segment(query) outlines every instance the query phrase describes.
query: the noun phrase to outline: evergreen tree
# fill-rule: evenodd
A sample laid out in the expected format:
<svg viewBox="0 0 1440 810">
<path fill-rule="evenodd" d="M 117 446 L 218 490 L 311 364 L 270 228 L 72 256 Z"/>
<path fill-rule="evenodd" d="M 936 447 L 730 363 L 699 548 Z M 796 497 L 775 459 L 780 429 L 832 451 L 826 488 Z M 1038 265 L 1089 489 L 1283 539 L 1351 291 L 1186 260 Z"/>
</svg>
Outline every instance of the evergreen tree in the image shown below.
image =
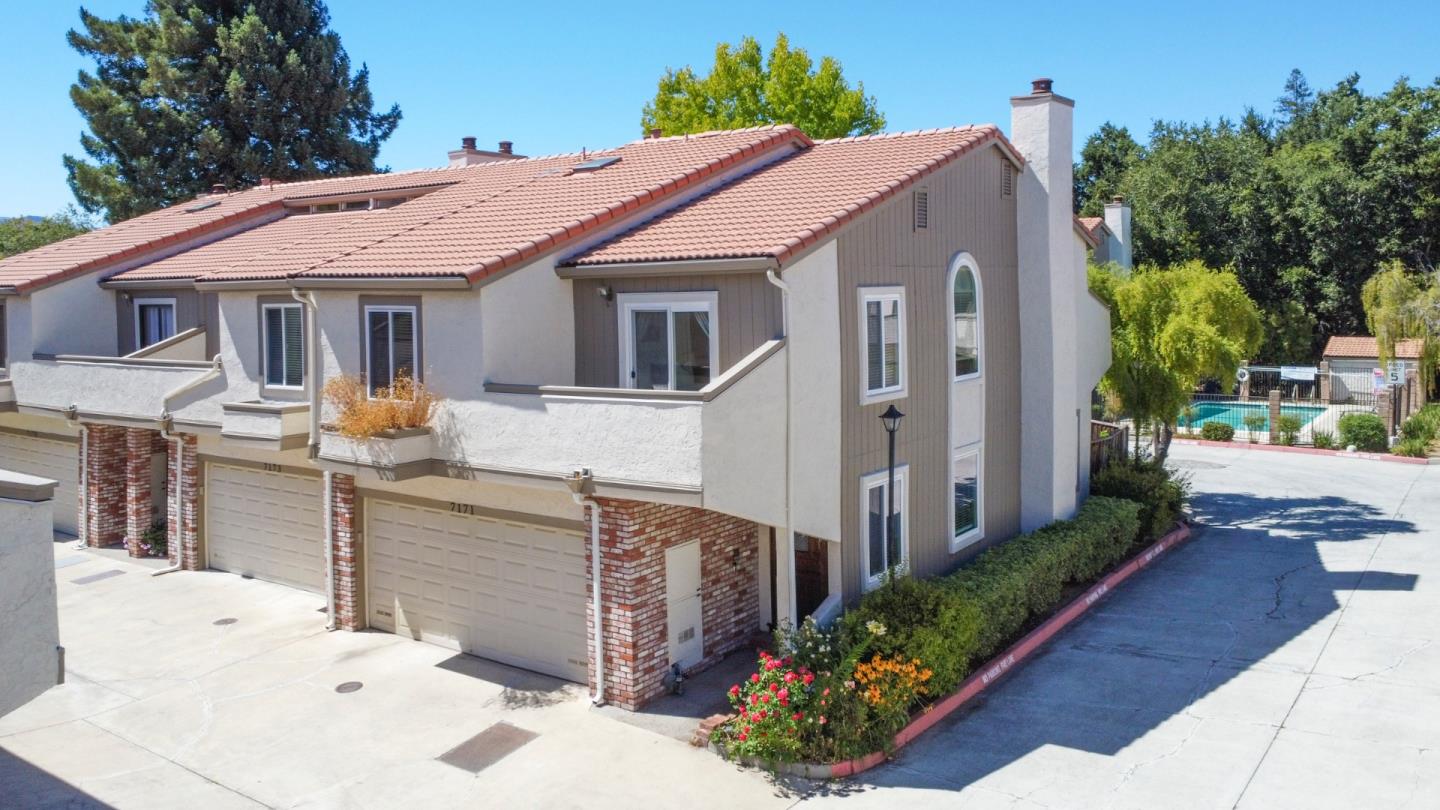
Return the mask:
<svg viewBox="0 0 1440 810">
<path fill-rule="evenodd" d="M 96 61 L 95 73 L 82 72 L 70 95 L 91 130 L 81 136 L 81 147 L 93 162 L 67 154 L 64 160 L 75 197 L 87 211 L 104 213 L 113 223 L 193 196 L 220 182 L 234 188 L 254 184 L 262 177 L 285 180 L 374 172 L 380 146 L 392 133 L 402 116 L 398 107 L 375 114 L 365 65 L 354 71 L 336 33 L 329 28 L 329 12 L 321 0 L 149 0 L 143 16 L 105 20 L 81 9 L 82 29 L 68 32 L 70 46 Z"/>
<path fill-rule="evenodd" d="M 1076 213 L 1085 216 L 1098 216 L 1103 214 L 1104 205 L 1117 194 L 1125 174 L 1142 153 L 1142 149 L 1126 129 L 1106 122 L 1086 140 L 1081 152 L 1081 160 L 1074 168 L 1074 204 Z"/>
</svg>

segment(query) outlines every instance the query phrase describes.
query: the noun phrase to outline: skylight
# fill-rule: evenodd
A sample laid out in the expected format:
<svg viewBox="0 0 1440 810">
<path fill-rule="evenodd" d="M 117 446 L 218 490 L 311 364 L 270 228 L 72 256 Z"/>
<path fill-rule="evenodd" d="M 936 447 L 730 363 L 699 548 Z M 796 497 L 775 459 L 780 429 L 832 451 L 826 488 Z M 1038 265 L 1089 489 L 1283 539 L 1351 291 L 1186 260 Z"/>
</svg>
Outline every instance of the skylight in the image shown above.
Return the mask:
<svg viewBox="0 0 1440 810">
<path fill-rule="evenodd" d="M 200 212 L 219 205 L 222 200 L 208 200 L 184 209 L 186 213 L 191 213 Z"/>
<path fill-rule="evenodd" d="M 613 164 L 620 161 L 620 156 L 607 156 L 605 157 L 593 158 L 580 163 L 573 167 L 573 171 L 578 172 L 584 172 L 595 171 Z"/>
</svg>

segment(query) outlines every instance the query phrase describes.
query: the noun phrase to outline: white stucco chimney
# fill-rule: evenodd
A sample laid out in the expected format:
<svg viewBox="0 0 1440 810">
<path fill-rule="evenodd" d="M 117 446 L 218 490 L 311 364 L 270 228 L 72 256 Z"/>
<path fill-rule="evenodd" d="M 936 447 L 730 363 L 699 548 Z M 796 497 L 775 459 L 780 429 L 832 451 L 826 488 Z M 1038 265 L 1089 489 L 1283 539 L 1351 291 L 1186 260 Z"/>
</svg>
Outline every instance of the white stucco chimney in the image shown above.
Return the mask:
<svg viewBox="0 0 1440 810">
<path fill-rule="evenodd" d="M 1112 245 L 1109 254 L 1109 259 L 1127 270 L 1132 268 L 1131 216 L 1132 212 L 1130 205 L 1121 196 L 1115 196 L 1111 202 L 1105 205 L 1104 220 L 1107 227 L 1114 235 L 1114 239 L 1118 244 Z"/>
<path fill-rule="evenodd" d="M 1077 504 L 1078 432 L 1082 416 L 1088 431 L 1088 414 L 1077 414 L 1077 298 L 1085 293 L 1083 265 L 1077 267 L 1073 213 L 1073 101 L 1053 93 L 1051 79 L 1036 79 L 1029 94 L 1012 98 L 1011 140 L 1027 161 L 1016 192 L 1021 340 L 1021 529 L 1026 532 L 1073 514 Z"/>
</svg>

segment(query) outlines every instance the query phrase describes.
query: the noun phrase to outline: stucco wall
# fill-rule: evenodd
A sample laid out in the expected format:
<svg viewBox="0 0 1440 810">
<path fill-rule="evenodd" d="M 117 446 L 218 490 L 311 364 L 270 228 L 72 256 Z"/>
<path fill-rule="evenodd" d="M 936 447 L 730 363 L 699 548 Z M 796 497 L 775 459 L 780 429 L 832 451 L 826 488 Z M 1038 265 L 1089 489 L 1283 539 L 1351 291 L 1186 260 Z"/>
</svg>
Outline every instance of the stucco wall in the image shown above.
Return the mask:
<svg viewBox="0 0 1440 810">
<path fill-rule="evenodd" d="M 115 293 L 99 287 L 95 275 L 84 275 L 38 290 L 29 296 L 31 307 L 31 333 L 35 352 L 53 354 L 84 354 L 104 356 L 118 356 L 116 313 L 114 301 Z"/>
<path fill-rule="evenodd" d="M 479 348 L 476 354 L 483 357 L 483 367 L 476 383 L 488 381 L 522 384 L 572 385 L 575 381 L 575 323 L 571 282 L 556 277 L 553 256 L 525 266 L 480 288 Z M 437 346 L 475 347 L 478 326 L 472 318 L 436 326 Z"/>
<path fill-rule="evenodd" d="M 0 547 L 0 716 L 5 715 L 56 684 L 59 670 L 58 653 L 59 635 L 52 533 L 53 501 L 34 502 L 0 498 Z"/>
<path fill-rule="evenodd" d="M 842 535 L 840 499 L 842 464 L 841 427 L 841 362 L 850 355 L 841 345 L 838 252 L 837 241 L 832 239 L 783 272 L 783 279 L 791 287 L 787 349 L 790 353 L 792 446 L 794 531 L 815 537 L 838 541 Z M 784 526 L 782 520 L 770 524 Z"/>
<path fill-rule="evenodd" d="M 705 508 L 772 525 L 785 525 L 785 415 L 783 404 L 785 385 L 786 349 L 782 348 L 702 408 L 702 468 Z"/>
</svg>

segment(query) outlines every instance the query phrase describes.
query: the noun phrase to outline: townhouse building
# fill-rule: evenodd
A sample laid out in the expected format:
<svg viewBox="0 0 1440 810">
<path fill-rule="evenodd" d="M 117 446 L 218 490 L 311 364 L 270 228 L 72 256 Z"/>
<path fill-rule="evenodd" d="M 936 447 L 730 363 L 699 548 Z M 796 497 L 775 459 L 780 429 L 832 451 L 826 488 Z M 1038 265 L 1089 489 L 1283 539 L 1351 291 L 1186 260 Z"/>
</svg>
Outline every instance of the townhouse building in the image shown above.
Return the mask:
<svg viewBox="0 0 1440 810">
<path fill-rule="evenodd" d="M 0 389 L 0 466 L 57 479 L 56 528 L 92 546 L 123 544 L 138 555 L 145 530 L 163 522 L 177 576 L 210 568 L 316 592 L 333 628 L 392 632 L 590 685 L 594 698 L 632 709 L 663 693 L 669 673 L 704 668 L 776 622 L 833 617 L 894 571 L 923 577 L 948 571 L 989 545 L 1073 513 L 1088 487 L 1089 394 L 1109 363 L 1108 313 L 1085 289 L 1085 249 L 1071 211 L 1072 103 L 1042 81 L 1014 100 L 1010 137 L 992 124 L 820 141 L 788 126 L 643 139 L 614 149 L 529 159 L 464 143 L 444 168 L 223 190 L 0 262 L 5 374 Z M 336 412 L 320 395 L 326 380 L 358 374 L 372 392 L 409 373 L 444 398 L 428 427 L 357 441 L 329 429 Z M 905 413 L 895 434 L 894 493 L 883 413 L 892 406 Z"/>
</svg>

